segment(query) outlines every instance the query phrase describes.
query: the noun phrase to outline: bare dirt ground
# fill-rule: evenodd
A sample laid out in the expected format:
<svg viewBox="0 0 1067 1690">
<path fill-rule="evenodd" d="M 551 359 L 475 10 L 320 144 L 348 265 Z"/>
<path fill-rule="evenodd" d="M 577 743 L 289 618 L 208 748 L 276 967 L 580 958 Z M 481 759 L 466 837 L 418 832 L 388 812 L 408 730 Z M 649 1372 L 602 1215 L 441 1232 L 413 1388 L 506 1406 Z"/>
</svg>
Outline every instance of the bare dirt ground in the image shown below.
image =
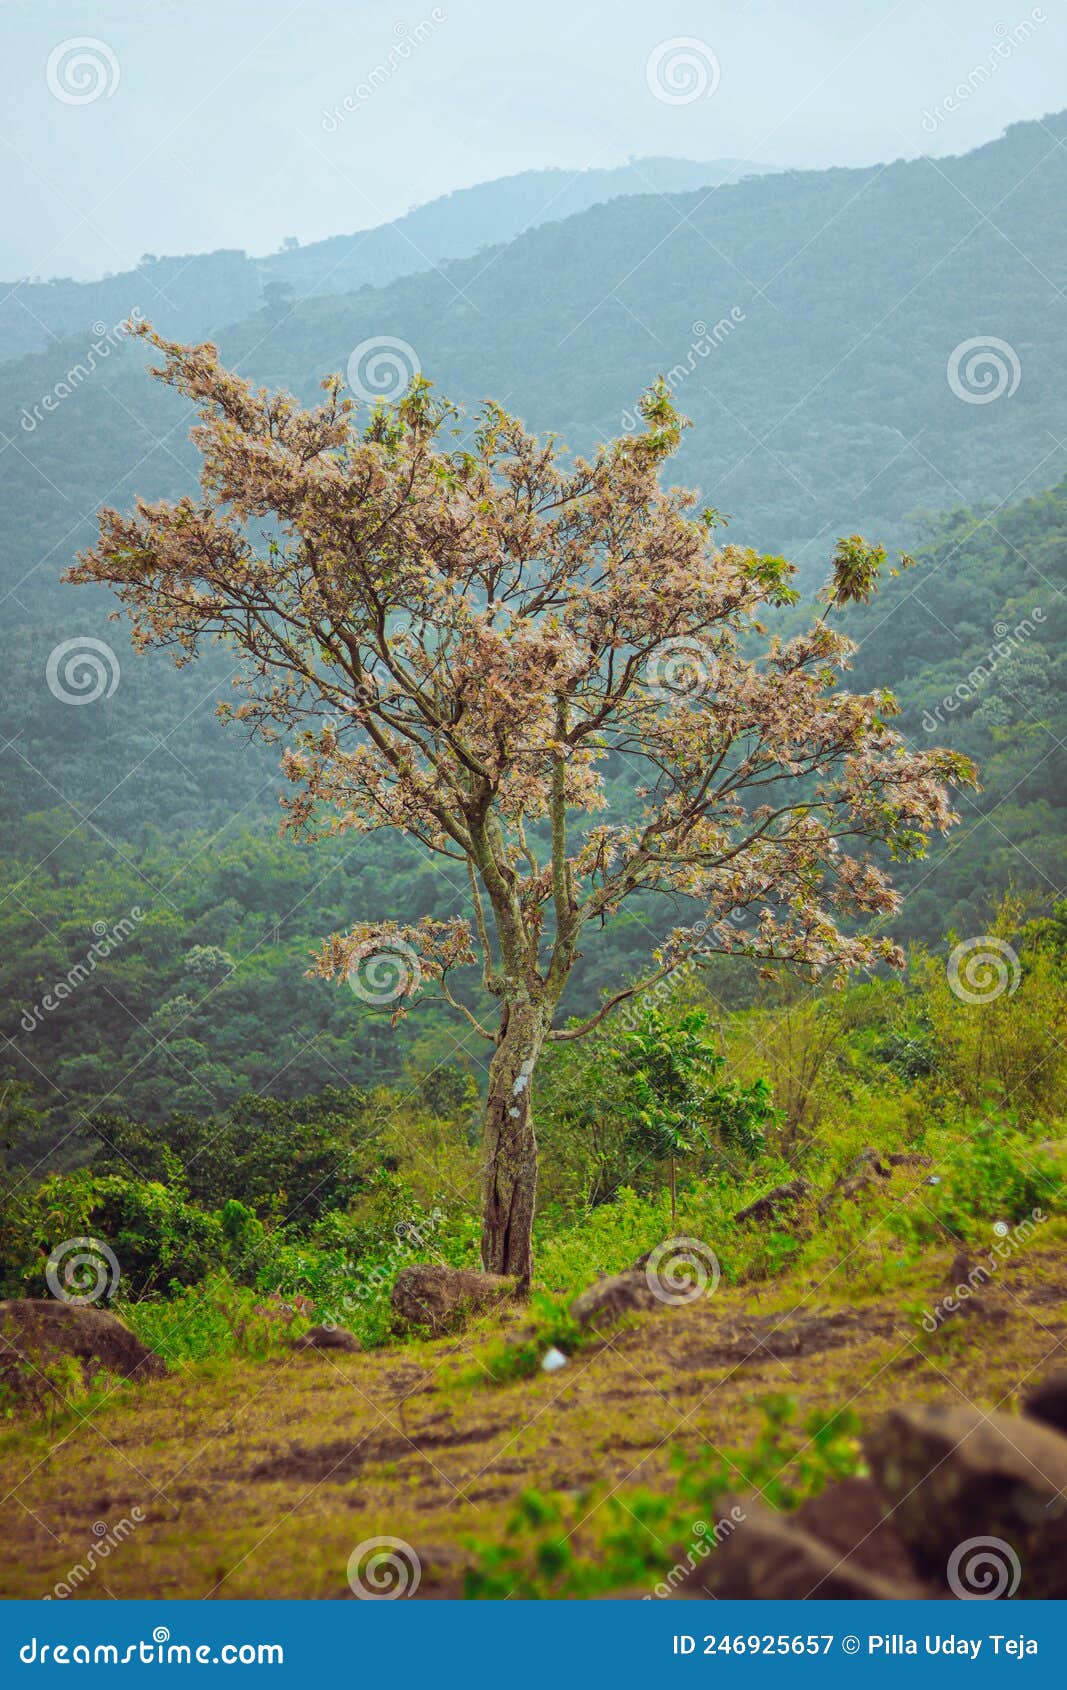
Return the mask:
<svg viewBox="0 0 1067 1690">
<path fill-rule="evenodd" d="M 917 1312 L 943 1298 L 952 1275 L 950 1254 L 932 1255 L 889 1295 L 823 1303 L 810 1281 L 724 1289 L 695 1303 L 642 1317 L 555 1372 L 507 1384 L 459 1383 L 522 1317 L 498 1315 L 464 1337 L 367 1353 L 293 1352 L 262 1362 L 217 1361 L 136 1386 L 118 1386 L 102 1405 L 69 1413 L 57 1425 L 14 1426 L 0 1436 L 0 1595 L 33 1598 L 59 1590 L 89 1597 L 351 1597 L 345 1569 L 354 1546 L 373 1536 L 394 1535 L 415 1547 L 423 1568 L 420 1597 L 459 1595 L 471 1539 L 496 1540 L 523 1489 L 608 1492 L 670 1485 L 669 1450 L 743 1449 L 760 1431 L 760 1398 L 785 1391 L 796 1397 L 802 1413 L 851 1406 L 867 1425 L 901 1399 L 939 1399 L 1012 1410 L 1028 1387 L 1067 1357 L 1067 1255 L 1035 1248 L 1013 1261 L 933 1341 L 923 1336 Z M 108 1535 L 121 1539 L 83 1577 L 70 1575 Z M 595 1540 L 598 1499 L 593 1498 L 588 1528 Z"/>
</svg>

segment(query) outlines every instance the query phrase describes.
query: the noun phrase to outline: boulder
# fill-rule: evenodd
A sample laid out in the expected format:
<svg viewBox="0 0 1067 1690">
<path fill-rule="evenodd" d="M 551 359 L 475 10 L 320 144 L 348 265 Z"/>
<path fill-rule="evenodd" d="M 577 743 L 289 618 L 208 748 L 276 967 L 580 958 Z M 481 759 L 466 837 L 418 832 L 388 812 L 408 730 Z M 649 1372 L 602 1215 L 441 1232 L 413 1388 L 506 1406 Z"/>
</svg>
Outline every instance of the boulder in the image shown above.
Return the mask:
<svg viewBox="0 0 1067 1690">
<path fill-rule="evenodd" d="M 851 1201 L 874 1188 L 879 1180 L 888 1180 L 891 1176 L 892 1169 L 883 1162 L 873 1148 L 867 1148 L 854 1158 L 834 1181 L 818 1205 L 818 1216 L 823 1216 L 834 1203 L 841 1201 Z"/>
<path fill-rule="evenodd" d="M 48 1298 L 0 1300 L 0 1383 L 9 1390 L 17 1402 L 39 1408 L 52 1396 L 66 1397 L 68 1390 L 56 1366 L 72 1359 L 79 1368 L 83 1384 L 88 1386 L 98 1374 L 115 1375 L 138 1381 L 163 1378 L 167 1371 L 162 1358 L 152 1351 L 114 1314 L 89 1304 L 79 1305 Z"/>
<path fill-rule="evenodd" d="M 927 1594 L 916 1584 L 894 1580 L 866 1567 L 819 1540 L 789 1516 L 778 1515 L 758 1502 L 747 1500 L 743 1503 L 744 1518 L 732 1533 L 720 1541 L 672 1592 L 676 1597 L 753 1600 L 907 1599 Z"/>
<path fill-rule="evenodd" d="M 513 1278 L 439 1264 L 418 1264 L 402 1269 L 395 1283 L 391 1300 L 394 1311 L 408 1324 L 428 1327 L 433 1336 L 440 1336 L 458 1329 L 469 1316 L 497 1306 L 515 1296 L 519 1283 Z"/>
<path fill-rule="evenodd" d="M 774 1188 L 734 1215 L 733 1219 L 737 1224 L 750 1221 L 765 1222 L 775 1219 L 781 1211 L 795 1207 L 808 1195 L 810 1188 L 805 1180 L 798 1178 Z"/>
<path fill-rule="evenodd" d="M 600 1280 L 579 1295 L 570 1305 L 570 1315 L 579 1325 L 597 1327 L 610 1324 L 628 1313 L 647 1311 L 662 1307 L 662 1301 L 657 1298 L 644 1271 L 630 1269 L 620 1274 Z"/>
<path fill-rule="evenodd" d="M 948 1581 L 955 1594 L 989 1594 L 989 1581 L 999 1579 L 992 1562 L 1002 1568 L 1003 1592 L 1048 1599 L 1067 1596 L 1067 1439 L 1036 1419 L 985 1412 L 965 1404 L 922 1405 L 895 1408 L 863 1441 L 873 1479 L 894 1510 L 894 1524 L 922 1574 Z"/>
<path fill-rule="evenodd" d="M 291 1347 L 296 1350 L 319 1349 L 352 1352 L 361 1352 L 363 1347 L 355 1335 L 345 1329 L 334 1326 L 317 1325 L 292 1340 Z"/>
<path fill-rule="evenodd" d="M 917 1582 L 914 1563 L 897 1531 L 884 1499 L 870 1479 L 850 1476 L 831 1484 L 818 1494 L 804 1501 L 791 1517 L 796 1525 L 837 1554 L 848 1558 L 852 1565 L 878 1574 L 887 1579 L 908 1582 Z"/>
<path fill-rule="evenodd" d="M 1063 1434 L 1067 1434 L 1067 1369 L 1060 1369 L 1051 1374 L 1032 1389 L 1023 1400 L 1023 1412 L 1028 1416 Z"/>
</svg>

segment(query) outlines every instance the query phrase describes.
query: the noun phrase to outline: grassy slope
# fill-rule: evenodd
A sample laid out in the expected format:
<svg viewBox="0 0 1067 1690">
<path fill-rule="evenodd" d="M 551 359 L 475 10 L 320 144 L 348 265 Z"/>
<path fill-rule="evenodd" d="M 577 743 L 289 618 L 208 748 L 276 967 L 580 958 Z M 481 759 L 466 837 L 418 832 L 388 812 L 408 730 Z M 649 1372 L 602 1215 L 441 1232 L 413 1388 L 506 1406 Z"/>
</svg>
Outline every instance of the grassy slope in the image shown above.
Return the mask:
<svg viewBox="0 0 1067 1690">
<path fill-rule="evenodd" d="M 347 1597 L 347 1558 L 361 1540 L 386 1533 L 409 1541 L 422 1559 L 424 1595 L 458 1595 L 470 1538 L 500 1540 L 518 1494 L 531 1487 L 565 1493 L 578 1552 L 595 1554 L 612 1512 L 597 1505 L 609 1490 L 668 1486 L 669 1451 L 744 1448 L 759 1433 L 762 1398 L 787 1390 L 807 1413 L 851 1405 L 866 1425 L 902 1398 L 941 1398 L 1011 1408 L 1027 1385 L 1065 1357 L 1067 1262 L 1063 1223 L 1052 1221 L 1035 1244 L 1008 1261 L 967 1312 L 927 1340 L 914 1312 L 937 1302 L 955 1280 L 951 1251 L 932 1251 L 896 1278 L 891 1295 L 865 1295 L 864 1285 L 885 1280 L 886 1251 L 874 1226 L 856 1257 L 770 1286 L 732 1288 L 641 1320 L 573 1360 L 565 1371 L 499 1387 L 458 1382 L 501 1341 L 499 1318 L 466 1337 L 361 1355 L 283 1354 L 266 1361 L 203 1365 L 144 1388 L 122 1387 L 90 1416 L 71 1414 L 60 1428 L 10 1432 L 0 1443 L 2 1596 L 38 1597 L 67 1575 L 92 1544 L 94 1522 L 116 1523 L 138 1506 L 147 1518 L 78 1591 L 94 1597 Z M 648 1550 L 666 1569 L 676 1551 L 657 1540 Z"/>
</svg>

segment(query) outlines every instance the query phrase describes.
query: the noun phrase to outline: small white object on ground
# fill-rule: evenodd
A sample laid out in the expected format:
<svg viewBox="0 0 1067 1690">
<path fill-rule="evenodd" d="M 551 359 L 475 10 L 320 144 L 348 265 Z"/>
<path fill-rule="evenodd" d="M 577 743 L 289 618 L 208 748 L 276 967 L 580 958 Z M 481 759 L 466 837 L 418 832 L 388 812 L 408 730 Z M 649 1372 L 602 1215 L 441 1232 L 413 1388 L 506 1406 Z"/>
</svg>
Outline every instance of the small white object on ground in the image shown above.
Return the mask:
<svg viewBox="0 0 1067 1690">
<path fill-rule="evenodd" d="M 552 1346 L 547 1351 L 542 1360 L 541 1367 L 545 1372 L 555 1372 L 567 1365 L 568 1358 L 556 1347 Z"/>
</svg>

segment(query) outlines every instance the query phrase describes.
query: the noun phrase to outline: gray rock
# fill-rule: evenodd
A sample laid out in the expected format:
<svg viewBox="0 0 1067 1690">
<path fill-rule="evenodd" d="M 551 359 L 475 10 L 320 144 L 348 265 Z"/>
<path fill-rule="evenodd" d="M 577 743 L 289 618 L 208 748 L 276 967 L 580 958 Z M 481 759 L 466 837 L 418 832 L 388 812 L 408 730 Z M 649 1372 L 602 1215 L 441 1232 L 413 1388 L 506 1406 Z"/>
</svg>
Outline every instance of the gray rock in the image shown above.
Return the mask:
<svg viewBox="0 0 1067 1690">
<path fill-rule="evenodd" d="M 579 1295 L 570 1306 L 570 1314 L 579 1325 L 598 1327 L 611 1324 L 627 1313 L 647 1311 L 662 1308 L 663 1304 L 655 1295 L 644 1272 L 632 1269 L 620 1274 L 600 1280 Z"/>
<path fill-rule="evenodd" d="M 292 1340 L 291 1348 L 298 1350 L 313 1349 L 336 1350 L 350 1352 L 360 1352 L 363 1348 L 356 1336 L 344 1328 L 318 1325 Z"/>
<path fill-rule="evenodd" d="M 922 1405 L 895 1408 L 863 1441 L 873 1480 L 892 1506 L 895 1527 L 912 1554 L 921 1573 L 944 1580 L 952 1558 L 957 1556 L 957 1580 L 969 1590 L 965 1567 L 974 1539 L 997 1539 L 1002 1547 L 996 1551 L 1009 1573 L 1018 1565 L 1017 1593 L 1025 1597 L 1054 1598 L 1067 1596 L 1067 1439 L 1032 1418 L 983 1413 L 970 1405 Z"/>
<path fill-rule="evenodd" d="M 1026 1415 L 1041 1422 L 1062 1434 L 1067 1434 L 1067 1369 L 1059 1369 L 1048 1376 L 1029 1392 L 1023 1401 L 1023 1410 Z"/>
<path fill-rule="evenodd" d="M 140 1382 L 164 1377 L 167 1369 L 161 1357 L 151 1350 L 114 1314 L 90 1304 L 79 1305 L 52 1298 L 0 1300 L 0 1382 L 24 1407 L 40 1409 L 52 1395 L 64 1396 L 61 1389 L 50 1382 L 49 1371 L 67 1357 L 77 1362 L 86 1385 L 99 1374 L 117 1375 Z"/>
<path fill-rule="evenodd" d="M 518 1288 L 516 1279 L 467 1269 L 454 1268 L 441 1264 L 419 1264 L 402 1269 L 395 1283 L 391 1300 L 394 1311 L 408 1324 L 428 1327 L 434 1337 L 459 1329 L 468 1317 L 500 1305 L 515 1296 Z"/>
<path fill-rule="evenodd" d="M 676 1597 L 754 1600 L 837 1600 L 906 1599 L 927 1594 L 919 1585 L 891 1579 L 864 1567 L 803 1529 L 792 1517 L 779 1515 L 757 1502 L 747 1500 L 742 1504 L 745 1518 L 730 1535 L 721 1540 L 672 1592 Z"/>
<path fill-rule="evenodd" d="M 734 1215 L 733 1220 L 737 1223 L 744 1223 L 749 1221 L 764 1222 L 775 1219 L 782 1210 L 793 1208 L 807 1196 L 810 1188 L 805 1180 L 799 1178 L 774 1188 Z"/>
</svg>

